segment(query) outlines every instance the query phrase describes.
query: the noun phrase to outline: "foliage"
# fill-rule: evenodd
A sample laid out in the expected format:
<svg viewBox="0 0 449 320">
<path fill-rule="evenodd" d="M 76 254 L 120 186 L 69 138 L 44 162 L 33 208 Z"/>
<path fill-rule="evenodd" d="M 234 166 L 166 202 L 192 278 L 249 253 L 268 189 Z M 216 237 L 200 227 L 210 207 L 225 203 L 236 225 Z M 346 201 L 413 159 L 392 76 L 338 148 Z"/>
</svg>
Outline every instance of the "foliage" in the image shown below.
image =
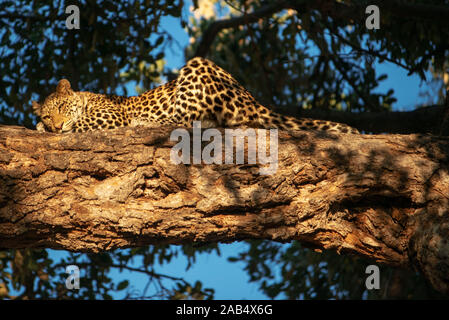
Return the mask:
<svg viewBox="0 0 449 320">
<path fill-rule="evenodd" d="M 181 17 L 182 0 L 166 0 L 157 2 L 136 0 L 123 2 L 110 0 L 96 1 L 87 0 L 67 3 L 56 2 L 51 0 L 33 1 L 0 1 L 0 73 L 0 122 L 32 125 L 31 100 L 44 98 L 53 91 L 58 81 L 63 78 L 68 78 L 73 88 L 81 90 L 111 93 L 120 88 L 126 95 L 125 83 L 134 81 L 146 88 L 160 77 L 160 62 L 164 57 L 164 49 L 170 39 L 168 33 L 160 29 L 160 19 L 165 16 Z M 69 29 L 65 27 L 66 14 L 64 8 L 71 4 L 76 4 L 80 10 L 80 29 Z"/>
<path fill-rule="evenodd" d="M 270 298 L 304 299 L 359 299 L 363 298 L 376 299 L 388 298 L 403 299 L 440 299 L 445 297 L 432 289 L 418 273 L 407 270 L 397 269 L 381 265 L 380 290 L 366 290 L 365 280 L 368 275 L 365 272 L 367 266 L 376 263 L 348 255 L 342 256 L 330 251 L 316 252 L 309 248 L 305 248 L 295 241 L 288 245 L 284 245 L 268 241 L 248 241 L 248 250 L 240 253 L 236 256 L 228 259 L 232 262 L 245 262 L 245 269 L 250 276 L 250 281 L 260 283 L 261 290 Z"/>
<path fill-rule="evenodd" d="M 67 252 L 60 253 L 53 251 L 49 255 L 49 251 L 44 249 L 36 250 L 31 249 L 0 251 L 0 298 L 25 299 L 165 299 L 209 299 L 213 297 L 214 289 L 204 288 L 197 280 L 193 285 L 180 277 L 163 274 L 156 271 L 157 267 L 170 263 L 172 259 L 181 254 L 186 256 L 188 261 L 187 270 L 195 261 L 196 255 L 201 252 L 210 252 L 218 249 L 214 246 L 204 247 L 198 250 L 194 250 L 189 246 L 148 246 L 150 247 L 135 248 L 95 254 L 87 254 Z M 80 290 L 70 290 L 66 288 L 66 280 L 69 275 L 66 271 L 68 265 L 76 265 L 80 271 Z M 143 290 L 135 288 L 126 277 L 131 272 L 139 274 L 146 282 Z"/>
<path fill-rule="evenodd" d="M 338 12 L 325 6 L 320 10 L 299 6 L 303 1 L 290 1 L 305 10 L 285 9 L 266 19 L 260 19 L 257 23 L 237 26 L 233 29 L 223 29 L 217 36 L 208 55 L 215 61 L 229 71 L 264 103 L 276 106 L 295 106 L 301 108 L 317 108 L 358 111 L 373 111 L 390 110 L 395 101 L 393 89 L 381 94 L 377 90 L 379 83 L 387 78 L 386 74 L 376 75 L 376 64 L 386 62 L 393 63 L 424 79 L 430 66 L 439 71 L 447 71 L 449 36 L 449 30 L 429 21 L 409 17 L 399 18 L 382 10 L 381 28 L 377 30 L 367 30 L 364 23 L 365 16 L 363 9 L 357 20 L 352 16 L 353 12 Z M 267 5 L 267 1 L 234 1 L 219 2 L 217 12 L 225 12 L 224 17 L 230 18 L 248 12 L 254 12 Z M 205 29 L 213 23 L 215 15 L 208 14 L 198 18 L 191 17 L 189 31 L 192 42 L 190 47 L 186 49 L 186 56 L 192 56 Z M 371 1 L 358 1 L 359 8 L 365 8 Z M 447 4 L 447 1 L 426 1 L 425 3 Z M 423 3 L 422 1 L 408 1 L 408 4 Z"/>
<path fill-rule="evenodd" d="M 377 89 L 386 76 L 375 71 L 379 63 L 393 63 L 424 79 L 429 68 L 435 76 L 447 75 L 449 62 L 449 29 L 417 15 L 397 17 L 388 10 L 381 10 L 381 29 L 368 31 L 365 27 L 363 9 L 370 1 L 326 1 L 278 1 L 290 5 L 272 15 L 260 17 L 255 23 L 243 24 L 219 31 L 207 56 L 229 71 L 264 104 L 280 107 L 335 109 L 361 112 L 390 110 L 395 100 L 394 91 L 381 92 Z M 119 1 L 111 0 L 69 2 L 79 6 L 82 26 L 81 30 L 67 30 L 64 25 L 66 16 L 63 8 L 70 3 L 50 1 L 5 1 L 0 2 L 0 123 L 31 125 L 36 121 L 30 110 L 32 99 L 40 100 L 49 94 L 61 78 L 68 78 L 74 88 L 99 92 L 127 94 L 126 85 L 132 82 L 144 90 L 160 82 L 164 76 L 164 52 L 173 39 L 169 33 L 161 28 L 161 19 L 168 16 L 177 17 L 191 37 L 190 45 L 185 50 L 186 58 L 193 55 L 205 31 L 216 19 L 225 19 L 256 11 L 274 2 L 258 0 L 193 0 L 192 14 L 187 24 L 182 15 L 183 0 L 150 1 L 146 0 Z M 194 264 L 197 253 L 219 251 L 217 245 L 195 248 L 186 245 L 181 247 L 167 246 L 153 246 L 96 254 L 66 253 L 56 262 L 52 257 L 56 254 L 47 250 L 18 250 L 0 251 L 0 298 L 108 299 L 114 296 L 130 299 L 144 298 L 205 299 L 213 298 L 213 289 L 204 288 L 200 282 L 189 283 L 180 277 L 160 273 L 158 267 L 170 263 L 174 256 L 187 256 L 187 268 Z M 369 262 L 328 252 L 318 254 L 295 243 L 283 245 L 266 241 L 250 241 L 247 251 L 238 253 L 230 261 L 243 261 L 251 280 L 259 283 L 262 291 L 269 297 L 317 299 L 374 298 L 432 298 L 440 296 L 430 289 L 417 274 L 410 272 L 400 282 L 398 294 L 387 291 L 368 293 L 360 282 L 365 278 L 361 272 Z M 73 291 L 65 289 L 65 267 L 69 263 L 82 267 L 81 290 Z M 125 275 L 126 271 L 140 273 L 146 278 L 148 290 L 137 292 Z M 401 4 L 411 6 L 417 4 L 447 6 L 447 0 L 412 1 Z M 385 268 L 384 288 L 397 277 L 396 269 Z M 112 280 L 114 271 L 123 276 L 119 281 Z M 338 10 L 330 4 L 344 6 L 349 10 Z M 354 17 L 354 11 L 363 13 Z"/>
</svg>

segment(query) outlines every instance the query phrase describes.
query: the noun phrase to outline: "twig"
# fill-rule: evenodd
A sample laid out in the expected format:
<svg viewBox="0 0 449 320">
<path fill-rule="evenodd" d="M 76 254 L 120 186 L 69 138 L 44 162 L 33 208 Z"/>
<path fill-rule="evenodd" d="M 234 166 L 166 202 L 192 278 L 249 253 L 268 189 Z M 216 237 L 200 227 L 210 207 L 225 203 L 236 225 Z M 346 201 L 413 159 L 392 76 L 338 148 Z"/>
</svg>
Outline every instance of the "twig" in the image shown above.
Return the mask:
<svg viewBox="0 0 449 320">
<path fill-rule="evenodd" d="M 444 102 L 445 111 L 442 122 L 440 126 L 440 128 L 439 135 L 442 136 L 443 134 L 444 129 L 449 118 L 449 90 L 446 90 L 445 103 Z"/>
<path fill-rule="evenodd" d="M 259 19 L 273 14 L 284 9 L 291 7 L 288 1 L 281 1 L 274 4 L 270 4 L 263 7 L 251 13 L 246 14 L 239 17 L 225 19 L 213 22 L 208 28 L 205 32 L 198 46 L 194 56 L 198 56 L 205 57 L 209 51 L 210 47 L 216 36 L 221 30 L 228 28 L 236 28 L 240 26 L 255 22 Z"/>
<path fill-rule="evenodd" d="M 349 41 L 339 34 L 328 27 L 330 31 L 329 35 L 336 37 L 342 42 L 347 45 L 348 45 L 356 51 L 360 52 L 385 60 L 405 69 L 411 73 L 415 71 L 414 70 L 408 66 L 400 62 L 390 58 L 375 51 L 365 49 Z"/>
</svg>

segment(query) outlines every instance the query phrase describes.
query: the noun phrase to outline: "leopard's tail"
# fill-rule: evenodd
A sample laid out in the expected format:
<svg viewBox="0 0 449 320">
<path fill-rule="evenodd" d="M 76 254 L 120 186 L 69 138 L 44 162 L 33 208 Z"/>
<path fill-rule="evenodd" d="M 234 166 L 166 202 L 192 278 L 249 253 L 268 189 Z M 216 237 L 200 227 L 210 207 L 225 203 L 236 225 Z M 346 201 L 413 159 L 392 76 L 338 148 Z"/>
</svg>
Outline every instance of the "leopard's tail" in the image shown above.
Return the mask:
<svg viewBox="0 0 449 320">
<path fill-rule="evenodd" d="M 265 128 L 277 128 L 287 130 L 316 130 L 334 132 L 343 133 L 360 134 L 357 129 L 345 124 L 324 120 L 319 120 L 307 118 L 296 118 L 291 116 L 287 116 L 274 112 L 259 104 L 257 107 L 257 115 L 254 120 L 261 126 Z"/>
</svg>

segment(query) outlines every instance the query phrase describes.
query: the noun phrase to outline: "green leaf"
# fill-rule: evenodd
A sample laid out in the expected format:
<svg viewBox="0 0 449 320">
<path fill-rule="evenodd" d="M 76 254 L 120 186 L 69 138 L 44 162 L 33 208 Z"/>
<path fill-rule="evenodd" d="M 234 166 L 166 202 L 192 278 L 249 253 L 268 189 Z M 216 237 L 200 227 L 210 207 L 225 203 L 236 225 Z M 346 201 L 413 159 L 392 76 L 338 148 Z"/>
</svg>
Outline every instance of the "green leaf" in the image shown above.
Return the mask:
<svg viewBox="0 0 449 320">
<path fill-rule="evenodd" d="M 129 281 L 127 280 L 123 280 L 125 281 L 121 281 L 116 287 L 116 290 L 119 291 L 126 289 L 129 285 Z"/>
</svg>

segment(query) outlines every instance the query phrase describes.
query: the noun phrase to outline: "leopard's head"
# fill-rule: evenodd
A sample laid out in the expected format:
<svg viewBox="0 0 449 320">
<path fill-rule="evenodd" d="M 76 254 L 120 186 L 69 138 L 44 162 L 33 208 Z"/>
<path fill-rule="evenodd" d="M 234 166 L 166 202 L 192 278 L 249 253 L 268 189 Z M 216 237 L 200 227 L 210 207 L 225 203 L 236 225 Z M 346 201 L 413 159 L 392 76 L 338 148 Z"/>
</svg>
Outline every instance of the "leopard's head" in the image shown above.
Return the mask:
<svg viewBox="0 0 449 320">
<path fill-rule="evenodd" d="M 79 94 L 71 89 L 70 82 L 65 79 L 61 79 L 58 84 L 55 92 L 49 95 L 42 105 L 35 101 L 32 101 L 32 106 L 34 111 L 41 119 L 47 129 L 53 132 L 68 132 L 72 131 L 72 126 L 81 115 L 86 104 L 86 100 L 84 96 Z"/>
</svg>

